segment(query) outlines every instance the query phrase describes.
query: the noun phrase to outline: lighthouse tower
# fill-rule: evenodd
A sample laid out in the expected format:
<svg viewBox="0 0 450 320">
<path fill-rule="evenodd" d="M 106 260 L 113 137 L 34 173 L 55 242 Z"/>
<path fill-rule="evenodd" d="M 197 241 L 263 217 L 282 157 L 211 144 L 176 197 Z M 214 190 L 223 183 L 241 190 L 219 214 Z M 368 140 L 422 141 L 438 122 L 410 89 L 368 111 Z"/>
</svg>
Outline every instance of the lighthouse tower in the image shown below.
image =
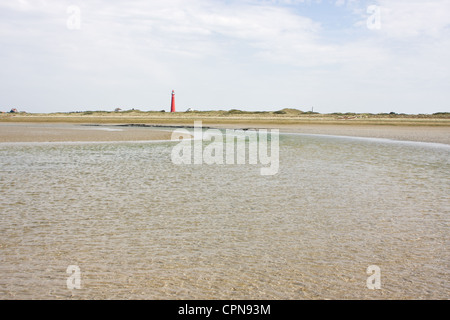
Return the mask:
<svg viewBox="0 0 450 320">
<path fill-rule="evenodd" d="M 175 94 L 174 90 L 172 90 L 172 94 L 171 107 L 171 112 L 175 112 Z"/>
</svg>

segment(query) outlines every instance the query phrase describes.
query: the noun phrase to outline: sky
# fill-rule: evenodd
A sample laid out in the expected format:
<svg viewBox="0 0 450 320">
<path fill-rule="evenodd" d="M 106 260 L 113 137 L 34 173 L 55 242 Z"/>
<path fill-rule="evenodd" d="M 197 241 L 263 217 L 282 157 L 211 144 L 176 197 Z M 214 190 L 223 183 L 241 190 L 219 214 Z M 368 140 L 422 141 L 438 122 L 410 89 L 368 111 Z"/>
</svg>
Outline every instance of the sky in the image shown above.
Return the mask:
<svg viewBox="0 0 450 320">
<path fill-rule="evenodd" d="M 450 0 L 170 0 L 159 1 L 129 0 L 71 0 L 0 0 L 0 111 L 8 111 L 12 108 L 32 113 L 63 112 L 92 110 L 137 109 L 144 111 L 170 110 L 171 91 L 175 89 L 177 110 L 223 110 L 272 111 L 289 108 L 325 113 L 342 112 L 375 113 L 393 112 L 414 114 L 450 111 Z"/>
</svg>

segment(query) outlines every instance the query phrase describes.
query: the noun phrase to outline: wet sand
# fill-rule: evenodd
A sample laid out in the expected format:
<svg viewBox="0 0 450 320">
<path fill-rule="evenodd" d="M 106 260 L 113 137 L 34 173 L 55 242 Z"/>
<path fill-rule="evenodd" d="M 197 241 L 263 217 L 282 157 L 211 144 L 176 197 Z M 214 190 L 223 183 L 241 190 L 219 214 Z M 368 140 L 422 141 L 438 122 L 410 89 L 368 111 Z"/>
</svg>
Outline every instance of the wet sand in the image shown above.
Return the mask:
<svg viewBox="0 0 450 320">
<path fill-rule="evenodd" d="M 176 128 L 141 127 L 127 126 L 115 124 L 103 124 L 99 125 L 89 124 L 47 123 L 0 123 L 0 142 L 60 142 L 93 141 L 138 141 L 161 140 L 170 140 L 172 132 Z M 416 126 L 362 125 L 353 124 L 349 125 L 319 124 L 256 124 L 249 121 L 248 123 L 204 124 L 205 127 L 239 129 L 278 129 L 282 132 L 291 133 L 319 134 L 345 136 L 379 138 L 398 140 L 450 144 L 450 127 L 444 126 Z M 193 126 L 194 122 L 190 124 L 173 122 L 166 125 L 179 126 Z"/>
<path fill-rule="evenodd" d="M 330 135 L 359 137 L 378 138 L 407 141 L 412 141 L 436 143 L 450 144 L 450 127 L 418 126 L 405 126 L 373 125 L 335 125 L 331 124 L 291 125 L 256 125 L 248 124 L 248 126 L 241 125 L 215 125 L 212 127 L 223 128 L 233 128 L 256 129 L 262 128 L 271 129 L 279 129 L 279 132 Z"/>
<path fill-rule="evenodd" d="M 446 127 L 436 127 L 420 126 L 416 127 L 400 126 L 348 126 L 330 125 L 320 127 L 310 126 L 312 127 L 305 126 L 301 128 L 294 129 L 295 132 L 314 134 L 323 134 L 349 136 L 362 137 L 378 138 L 407 141 L 414 141 L 436 143 L 450 144 L 450 128 Z"/>
<path fill-rule="evenodd" d="M 104 126 L 83 125 L 73 124 L 59 124 L 21 123 L 0 123 L 0 142 L 74 142 L 97 141 L 140 141 L 163 140 L 171 140 L 171 131 L 168 131 L 144 128 Z"/>
</svg>

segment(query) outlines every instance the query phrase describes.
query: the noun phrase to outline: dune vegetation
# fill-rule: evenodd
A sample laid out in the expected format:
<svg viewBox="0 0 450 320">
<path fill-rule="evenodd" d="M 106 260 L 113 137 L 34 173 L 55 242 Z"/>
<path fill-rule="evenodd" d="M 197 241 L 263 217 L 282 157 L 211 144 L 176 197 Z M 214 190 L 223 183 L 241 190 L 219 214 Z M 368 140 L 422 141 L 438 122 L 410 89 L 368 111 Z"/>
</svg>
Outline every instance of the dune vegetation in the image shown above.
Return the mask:
<svg viewBox="0 0 450 320">
<path fill-rule="evenodd" d="M 80 123 L 140 123 L 163 124 L 184 124 L 202 120 L 205 124 L 238 124 L 242 123 L 253 124 L 350 124 L 394 125 L 450 126 L 450 112 L 444 112 L 429 114 L 413 114 L 381 113 L 377 114 L 365 113 L 333 113 L 325 114 L 309 111 L 305 112 L 297 109 L 286 108 L 276 111 L 247 111 L 235 109 L 212 111 L 199 111 L 193 110 L 172 113 L 163 111 L 143 111 L 136 109 L 132 109 L 116 111 L 87 111 L 52 113 L 27 113 L 23 112 L 13 113 L 0 113 L 0 122 L 57 122 Z"/>
</svg>

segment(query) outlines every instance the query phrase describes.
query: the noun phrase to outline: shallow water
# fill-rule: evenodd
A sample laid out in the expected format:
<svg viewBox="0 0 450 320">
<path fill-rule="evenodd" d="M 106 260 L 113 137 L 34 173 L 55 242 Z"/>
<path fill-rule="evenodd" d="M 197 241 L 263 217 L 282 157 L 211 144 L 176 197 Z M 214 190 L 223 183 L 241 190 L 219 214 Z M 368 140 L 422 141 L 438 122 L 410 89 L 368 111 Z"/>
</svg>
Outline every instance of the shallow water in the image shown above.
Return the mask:
<svg viewBox="0 0 450 320">
<path fill-rule="evenodd" d="M 450 295 L 449 215 L 450 211 L 450 147 L 444 145 L 309 135 L 280 135 L 280 172 L 274 176 L 260 176 L 260 165 L 173 165 L 170 154 L 175 142 L 145 143 L 60 143 L 0 144 L 0 299 L 366 299 L 448 299 Z M 366 268 L 375 264 L 381 268 L 381 290 L 368 290 Z M 66 282 L 68 265 L 78 265 L 81 271 L 81 289 L 68 290 Z"/>
</svg>

